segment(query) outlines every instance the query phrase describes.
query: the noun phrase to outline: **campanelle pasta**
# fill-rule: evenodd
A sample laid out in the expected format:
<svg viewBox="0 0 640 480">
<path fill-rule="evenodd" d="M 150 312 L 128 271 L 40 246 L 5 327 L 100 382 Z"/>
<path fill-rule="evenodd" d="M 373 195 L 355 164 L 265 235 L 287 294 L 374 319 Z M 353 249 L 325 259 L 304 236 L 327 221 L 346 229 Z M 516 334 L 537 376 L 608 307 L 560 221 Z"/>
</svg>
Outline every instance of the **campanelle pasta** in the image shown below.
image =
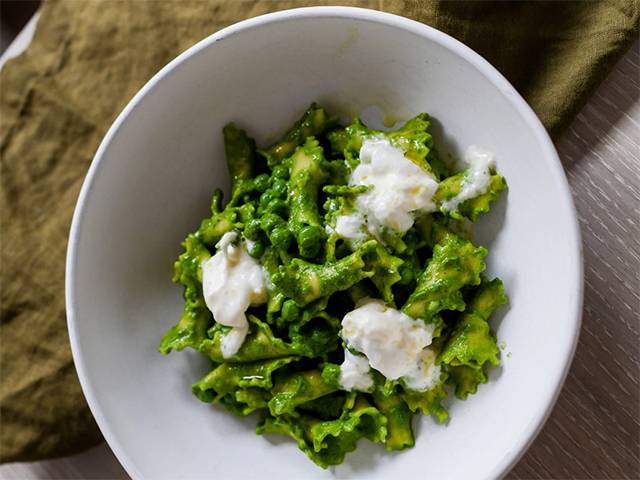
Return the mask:
<svg viewBox="0 0 640 480">
<path fill-rule="evenodd" d="M 191 388 L 200 401 L 218 403 L 240 416 L 261 412 L 257 432 L 290 435 L 311 460 L 323 468 L 340 463 L 362 437 L 385 445 L 388 450 L 400 450 L 415 445 L 411 422 L 415 414 L 433 415 L 441 423 L 449 416 L 442 404 L 450 385 L 458 398 L 464 399 L 486 381 L 490 366 L 500 364 L 496 337 L 488 322 L 493 311 L 507 301 L 501 280 L 484 277 L 486 248 L 472 244 L 469 227 L 507 187 L 504 178 L 497 174 L 492 153 L 477 147 L 469 147 L 466 169 L 456 173 L 437 154 L 430 131 L 429 115 L 422 113 L 392 132 L 371 130 L 358 119 L 344 128 L 322 108 L 313 104 L 280 142 L 261 150 L 245 132 L 231 123 L 223 129 L 226 156 L 232 183 L 230 199 L 223 207 L 221 190 L 214 192 L 210 215 L 183 243 L 184 253 L 176 260 L 173 280 L 184 287 L 185 308 L 179 322 L 163 336 L 158 349 L 164 354 L 189 347 L 210 358 L 212 370 Z"/>
</svg>

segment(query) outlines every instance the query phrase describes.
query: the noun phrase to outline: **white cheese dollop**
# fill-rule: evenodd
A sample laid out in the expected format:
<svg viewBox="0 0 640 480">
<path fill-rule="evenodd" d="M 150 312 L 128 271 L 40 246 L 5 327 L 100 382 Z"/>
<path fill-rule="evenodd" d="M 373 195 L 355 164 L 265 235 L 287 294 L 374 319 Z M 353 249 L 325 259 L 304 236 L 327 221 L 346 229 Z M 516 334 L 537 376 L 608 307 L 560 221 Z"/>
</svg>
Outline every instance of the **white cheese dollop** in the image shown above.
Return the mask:
<svg viewBox="0 0 640 480">
<path fill-rule="evenodd" d="M 382 301 L 370 299 L 343 317 L 341 335 L 348 347 L 364 354 L 370 366 L 378 371 L 388 379 L 392 380 L 403 379 L 407 387 L 417 390 L 426 390 L 436 385 L 440 377 L 440 368 L 434 365 L 435 358 L 432 351 L 426 348 L 432 343 L 434 326 L 412 318 L 398 310 L 388 307 Z"/>
<path fill-rule="evenodd" d="M 344 354 L 345 358 L 340 367 L 340 373 L 339 382 L 342 388 L 348 391 L 368 391 L 373 385 L 373 379 L 370 374 L 370 367 L 367 358 L 353 354 L 346 348 Z"/>
<path fill-rule="evenodd" d="M 441 366 L 435 364 L 435 353 L 431 349 L 427 347 L 420 354 L 416 369 L 403 377 L 403 379 L 407 387 L 413 390 L 420 391 L 425 391 L 434 388 L 439 382 L 441 375 Z"/>
<path fill-rule="evenodd" d="M 358 213 L 352 213 L 354 214 L 341 215 L 336 218 L 335 232 L 343 238 L 353 240 L 363 240 L 367 235 L 364 229 L 365 220 L 362 214 Z"/>
<path fill-rule="evenodd" d="M 242 244 L 234 245 L 237 236 L 237 232 L 227 232 L 221 239 L 216 246 L 218 250 L 214 256 L 202 262 L 202 283 L 204 299 L 207 306 L 212 313 L 216 322 L 233 328 L 221 339 L 221 351 L 224 358 L 232 357 L 240 348 L 247 334 L 249 325 L 245 313 L 249 306 L 255 306 L 266 302 L 267 296 L 265 277 L 262 267 L 242 248 Z"/>
<path fill-rule="evenodd" d="M 359 154 L 360 163 L 350 175 L 349 184 L 370 186 L 373 188 L 356 196 L 356 205 L 361 221 L 360 226 L 364 223 L 372 235 L 379 239 L 382 229 L 387 228 L 399 233 L 404 233 L 413 225 L 416 212 L 431 212 L 436 210 L 432 198 L 439 184 L 433 176 L 420 168 L 405 156 L 402 150 L 392 145 L 386 137 L 375 137 L 364 141 Z M 363 230 L 355 223 L 358 217 L 350 216 L 354 218 L 345 219 L 338 217 L 335 230 L 346 239 L 356 239 Z M 341 221 L 346 228 L 340 228 Z"/>
<path fill-rule="evenodd" d="M 465 174 L 461 191 L 455 196 L 441 203 L 442 208 L 447 211 L 455 211 L 462 202 L 486 193 L 489 189 L 491 181 L 491 174 L 490 169 L 494 167 L 495 161 L 493 153 L 478 146 L 472 145 L 466 150 L 464 158 L 465 162 L 468 166 L 468 170 Z"/>
</svg>

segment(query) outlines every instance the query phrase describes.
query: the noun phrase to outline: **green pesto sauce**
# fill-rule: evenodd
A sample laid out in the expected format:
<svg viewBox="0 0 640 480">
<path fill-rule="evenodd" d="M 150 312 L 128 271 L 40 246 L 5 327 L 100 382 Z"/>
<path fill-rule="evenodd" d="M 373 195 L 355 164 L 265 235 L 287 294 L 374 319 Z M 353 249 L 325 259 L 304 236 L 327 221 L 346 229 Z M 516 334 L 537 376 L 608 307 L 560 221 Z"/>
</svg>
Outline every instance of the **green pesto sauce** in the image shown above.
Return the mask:
<svg viewBox="0 0 640 480">
<path fill-rule="evenodd" d="M 366 139 L 384 136 L 409 159 L 440 182 L 434 198 L 436 205 L 455 196 L 462 188 L 466 172 L 456 172 L 439 156 L 430 131 L 431 119 L 423 112 L 393 131 L 373 131 L 358 119 L 345 126 L 318 104 L 312 104 L 276 144 L 259 148 L 249 134 L 231 122 L 222 129 L 226 159 L 232 183 L 231 195 L 225 205 L 220 189 L 212 193 L 211 213 L 183 243 L 184 251 L 175 263 L 173 280 L 184 288 L 184 310 L 177 323 L 161 339 L 159 349 L 163 354 L 189 347 L 208 357 L 212 370 L 192 385 L 193 394 L 202 401 L 219 404 L 236 415 L 262 414 L 256 432 L 289 435 L 312 461 L 323 468 L 341 463 L 362 437 L 384 445 L 389 451 L 410 448 L 416 443 L 411 424 L 414 415 L 432 415 L 441 423 L 449 416 L 441 402 L 452 388 L 458 398 L 465 399 L 488 381 L 492 366 L 500 363 L 500 350 L 489 322 L 493 311 L 508 301 L 501 281 L 484 276 L 487 249 L 473 244 L 468 228 L 507 187 L 504 178 L 494 171 L 487 192 L 461 203 L 457 210 L 418 215 L 413 227 L 403 235 L 391 231 L 356 242 L 343 241 L 334 231 L 337 216 L 355 212 L 357 197 L 371 187 L 347 185 L 350 172 L 359 164 L 359 150 Z M 339 334 L 343 316 L 365 297 L 376 298 L 414 318 L 435 325 L 433 348 L 442 371 L 439 384 L 425 392 L 414 391 L 373 371 L 374 387 L 368 392 L 345 392 L 339 383 L 344 346 Z M 203 298 L 201 263 L 216 253 L 216 243 L 230 230 L 240 233 L 249 254 L 261 264 L 268 279 L 268 303 L 248 309 L 249 332 L 239 351 L 230 358 L 222 357 L 221 340 L 230 329 L 216 323 Z"/>
</svg>

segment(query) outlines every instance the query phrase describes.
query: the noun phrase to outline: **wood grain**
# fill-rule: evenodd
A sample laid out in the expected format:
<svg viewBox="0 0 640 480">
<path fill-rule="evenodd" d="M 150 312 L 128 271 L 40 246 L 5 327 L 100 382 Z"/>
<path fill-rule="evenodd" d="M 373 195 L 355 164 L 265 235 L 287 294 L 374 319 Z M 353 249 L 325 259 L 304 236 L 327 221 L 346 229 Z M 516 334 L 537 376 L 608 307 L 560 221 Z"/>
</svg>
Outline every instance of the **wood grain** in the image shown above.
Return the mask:
<svg viewBox="0 0 640 480">
<path fill-rule="evenodd" d="M 640 389 L 639 382 L 640 360 L 639 342 L 640 282 L 640 51 L 637 43 L 619 63 L 556 145 L 568 176 L 582 229 L 585 277 L 583 324 L 575 358 L 566 383 L 552 414 L 534 444 L 507 477 L 511 479 L 597 479 L 640 478 Z"/>
<path fill-rule="evenodd" d="M 583 325 L 576 356 L 565 386 L 547 423 L 527 453 L 508 475 L 507 479 L 640 479 L 640 349 L 639 326 L 640 292 L 640 52 L 637 43 L 619 63 L 557 144 L 572 189 L 582 229 L 585 266 L 585 297 Z M 0 480 L 72 478 L 108 479 L 128 477 L 105 444 L 83 454 L 68 458 L 30 464 L 12 464 L 0 466 Z"/>
</svg>

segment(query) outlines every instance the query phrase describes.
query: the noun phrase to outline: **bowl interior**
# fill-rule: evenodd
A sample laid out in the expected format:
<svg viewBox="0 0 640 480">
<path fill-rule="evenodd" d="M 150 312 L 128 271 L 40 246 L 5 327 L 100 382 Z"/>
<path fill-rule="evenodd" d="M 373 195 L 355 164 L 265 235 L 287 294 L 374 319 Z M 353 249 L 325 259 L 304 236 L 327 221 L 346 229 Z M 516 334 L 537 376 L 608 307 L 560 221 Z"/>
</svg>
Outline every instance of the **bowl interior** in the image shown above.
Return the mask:
<svg viewBox="0 0 640 480">
<path fill-rule="evenodd" d="M 224 478 L 387 478 L 418 473 L 430 478 L 494 478 L 512 463 L 540 426 L 556 395 L 569 362 L 579 322 L 578 311 L 581 288 L 579 240 L 567 184 L 554 151 L 540 125 L 515 91 L 480 58 L 442 33 L 398 17 L 354 9 L 305 9 L 251 20 L 211 37 L 181 56 L 149 83 L 120 117 L 101 146 L 83 190 L 74 221 L 68 267 L 69 324 L 75 359 L 87 398 L 107 440 L 132 476 L 142 478 L 199 478 L 221 473 Z M 313 100 L 348 117 L 366 110 L 372 118 L 378 112 L 398 120 L 425 111 L 433 115 L 439 148 L 456 156 L 472 143 L 495 151 L 499 170 L 508 180 L 509 192 L 478 225 L 477 242 L 489 247 L 488 272 L 504 279 L 511 303 L 493 320 L 500 342 L 506 342 L 502 366 L 492 371 L 490 381 L 466 402 L 449 401 L 451 420 L 443 427 L 426 417 L 415 423 L 416 448 L 393 455 L 364 441 L 343 465 L 325 472 L 316 467 L 287 439 L 254 435 L 255 418 L 239 419 L 220 409 L 200 402 L 190 393 L 190 385 L 206 371 L 206 363 L 193 351 L 162 356 L 155 350 L 162 333 L 178 319 L 182 306 L 181 289 L 171 283 L 172 263 L 181 250 L 180 242 L 207 213 L 213 188 L 228 186 L 221 132 L 224 123 L 234 120 L 264 144 L 279 136 Z"/>
</svg>

